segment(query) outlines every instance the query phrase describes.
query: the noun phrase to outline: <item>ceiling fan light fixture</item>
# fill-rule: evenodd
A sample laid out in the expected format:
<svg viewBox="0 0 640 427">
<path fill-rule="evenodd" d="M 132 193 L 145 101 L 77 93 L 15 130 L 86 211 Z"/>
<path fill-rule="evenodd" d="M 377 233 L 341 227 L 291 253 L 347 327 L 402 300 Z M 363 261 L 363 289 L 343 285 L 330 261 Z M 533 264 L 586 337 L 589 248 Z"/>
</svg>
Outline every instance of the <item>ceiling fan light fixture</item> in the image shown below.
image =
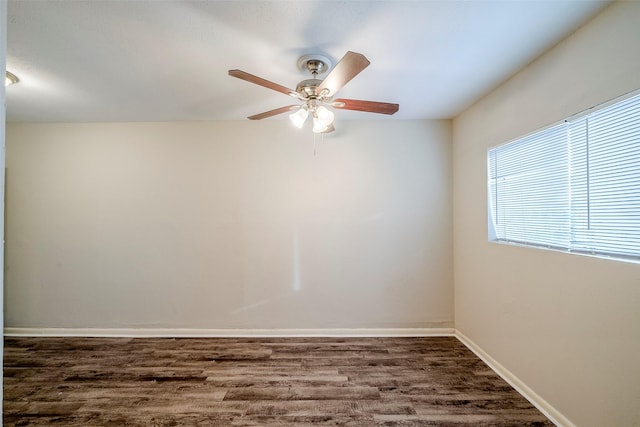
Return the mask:
<svg viewBox="0 0 640 427">
<path fill-rule="evenodd" d="M 307 109 L 303 107 L 294 112 L 289 115 L 289 117 L 293 125 L 298 128 L 302 128 L 308 116 L 308 111 Z"/>
<path fill-rule="evenodd" d="M 319 106 L 316 110 L 316 114 L 319 120 L 327 126 L 328 126 L 333 123 L 335 116 L 335 114 L 330 110 L 323 106 Z"/>
<path fill-rule="evenodd" d="M 313 116 L 313 129 L 312 129 L 314 133 L 321 133 L 326 131 L 333 123 L 335 115 L 332 111 L 323 106 L 320 106 L 315 109 Z"/>
<path fill-rule="evenodd" d="M 335 118 L 335 114 L 325 106 L 321 105 L 314 111 L 313 116 L 313 131 L 316 133 L 325 132 L 333 123 L 333 119 Z"/>
<path fill-rule="evenodd" d="M 315 133 L 321 133 L 327 130 L 328 129 L 328 125 L 316 116 L 314 114 L 313 121 L 313 126 L 312 131 Z"/>
<path fill-rule="evenodd" d="M 5 82 L 5 87 L 9 87 L 8 86 L 19 82 L 19 78 L 15 75 L 12 73 L 8 71 L 6 71 Z"/>
</svg>

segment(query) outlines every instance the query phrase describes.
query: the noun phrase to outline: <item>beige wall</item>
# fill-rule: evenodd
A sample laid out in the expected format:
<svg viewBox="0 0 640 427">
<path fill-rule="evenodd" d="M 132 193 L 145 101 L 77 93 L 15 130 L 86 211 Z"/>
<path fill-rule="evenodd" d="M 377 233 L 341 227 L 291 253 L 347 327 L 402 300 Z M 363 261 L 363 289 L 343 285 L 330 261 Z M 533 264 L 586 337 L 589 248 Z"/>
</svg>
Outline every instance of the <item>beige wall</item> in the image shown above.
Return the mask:
<svg viewBox="0 0 640 427">
<path fill-rule="evenodd" d="M 323 140 L 314 158 L 312 132 L 293 129 L 286 120 L 256 122 L 228 122 L 105 124 L 9 124 L 7 138 L 7 230 L 6 327 L 131 328 L 384 328 L 453 327 L 451 134 L 449 121 L 385 121 L 341 122 L 339 131 Z"/>
<path fill-rule="evenodd" d="M 640 265 L 534 249 L 487 243 L 486 186 L 486 148 L 528 133 L 592 106 L 636 89 L 640 88 L 640 2 L 615 3 L 592 21 L 454 120 L 454 264 L 456 328 L 482 348 L 577 426 L 640 426 Z"/>
</svg>

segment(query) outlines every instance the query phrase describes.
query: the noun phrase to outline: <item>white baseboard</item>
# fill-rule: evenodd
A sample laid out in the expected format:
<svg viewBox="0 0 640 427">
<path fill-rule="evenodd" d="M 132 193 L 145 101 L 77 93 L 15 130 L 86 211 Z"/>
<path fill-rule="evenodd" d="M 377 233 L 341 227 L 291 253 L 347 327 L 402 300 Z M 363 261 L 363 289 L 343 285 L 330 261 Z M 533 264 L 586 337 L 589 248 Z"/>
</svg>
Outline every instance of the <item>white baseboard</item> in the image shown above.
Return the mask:
<svg viewBox="0 0 640 427">
<path fill-rule="evenodd" d="M 562 427 L 577 427 L 572 422 L 563 415 L 549 403 L 536 393 L 521 380 L 502 365 L 461 332 L 456 329 L 455 335 L 460 341 L 481 359 L 494 371 L 547 417 L 557 426 Z"/>
<path fill-rule="evenodd" d="M 420 337 L 443 336 L 454 336 L 455 332 L 454 328 L 376 328 L 338 329 L 172 329 L 150 328 L 23 328 L 5 327 L 4 336 L 45 336 L 107 337 Z"/>
</svg>

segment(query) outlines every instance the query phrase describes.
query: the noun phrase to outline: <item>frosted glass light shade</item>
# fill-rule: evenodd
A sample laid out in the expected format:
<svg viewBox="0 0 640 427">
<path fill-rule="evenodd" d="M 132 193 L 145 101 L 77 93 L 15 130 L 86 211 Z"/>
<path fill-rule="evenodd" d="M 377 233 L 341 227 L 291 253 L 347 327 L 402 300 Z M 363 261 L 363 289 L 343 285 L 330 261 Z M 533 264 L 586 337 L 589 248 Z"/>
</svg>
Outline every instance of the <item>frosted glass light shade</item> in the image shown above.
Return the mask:
<svg viewBox="0 0 640 427">
<path fill-rule="evenodd" d="M 296 111 L 295 112 L 290 114 L 289 117 L 294 126 L 298 128 L 302 128 L 303 125 L 308 116 L 308 110 L 305 108 L 301 108 Z"/>
<path fill-rule="evenodd" d="M 329 126 L 333 123 L 334 117 L 334 113 L 330 110 L 323 106 L 319 106 L 316 110 L 314 114 L 313 125 L 313 132 L 320 133 L 326 131 Z"/>
<path fill-rule="evenodd" d="M 312 131 L 315 133 L 319 133 L 323 132 L 328 129 L 328 124 L 324 123 L 322 120 L 317 117 L 313 117 L 313 127 Z"/>
<path fill-rule="evenodd" d="M 334 113 L 330 110 L 323 106 L 321 106 L 317 108 L 316 113 L 317 117 L 321 122 L 327 126 L 328 126 L 333 123 L 334 117 Z"/>
</svg>

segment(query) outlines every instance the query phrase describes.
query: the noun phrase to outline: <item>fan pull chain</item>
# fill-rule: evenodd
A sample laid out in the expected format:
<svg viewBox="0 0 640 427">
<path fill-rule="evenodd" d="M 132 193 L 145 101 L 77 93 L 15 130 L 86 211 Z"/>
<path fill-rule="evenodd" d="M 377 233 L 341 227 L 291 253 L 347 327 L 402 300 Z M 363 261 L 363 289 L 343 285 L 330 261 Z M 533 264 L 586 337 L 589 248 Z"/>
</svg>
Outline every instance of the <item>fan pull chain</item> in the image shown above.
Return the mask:
<svg viewBox="0 0 640 427">
<path fill-rule="evenodd" d="M 313 143 L 314 143 L 313 147 L 314 157 L 316 157 L 317 153 L 317 139 L 316 139 L 318 134 L 317 133 L 313 133 L 313 139 L 314 137 Z M 320 133 L 320 144 L 323 145 L 324 143 L 324 132 Z"/>
</svg>

